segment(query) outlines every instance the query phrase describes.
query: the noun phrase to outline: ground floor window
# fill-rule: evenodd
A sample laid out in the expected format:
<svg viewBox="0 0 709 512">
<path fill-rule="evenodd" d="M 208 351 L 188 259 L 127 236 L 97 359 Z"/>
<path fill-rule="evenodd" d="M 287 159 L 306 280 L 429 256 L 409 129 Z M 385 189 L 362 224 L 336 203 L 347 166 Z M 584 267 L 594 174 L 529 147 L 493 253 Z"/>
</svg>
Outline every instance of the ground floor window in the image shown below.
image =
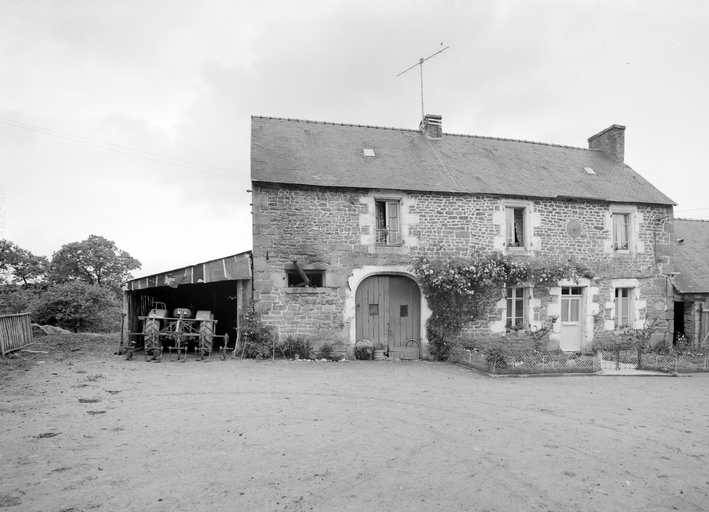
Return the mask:
<svg viewBox="0 0 709 512">
<path fill-rule="evenodd" d="M 304 272 L 308 282 L 305 281 L 298 270 L 286 270 L 287 280 L 287 287 L 321 287 L 325 286 L 325 270 L 304 270 Z"/>
<path fill-rule="evenodd" d="M 631 308 L 632 296 L 632 288 L 615 288 L 615 326 L 617 329 L 631 327 L 633 323 L 633 317 Z"/>
<path fill-rule="evenodd" d="M 507 287 L 506 310 L 506 325 L 507 329 L 523 329 L 526 324 L 526 317 L 525 313 L 526 309 L 526 297 L 525 288 L 521 287 Z"/>
</svg>

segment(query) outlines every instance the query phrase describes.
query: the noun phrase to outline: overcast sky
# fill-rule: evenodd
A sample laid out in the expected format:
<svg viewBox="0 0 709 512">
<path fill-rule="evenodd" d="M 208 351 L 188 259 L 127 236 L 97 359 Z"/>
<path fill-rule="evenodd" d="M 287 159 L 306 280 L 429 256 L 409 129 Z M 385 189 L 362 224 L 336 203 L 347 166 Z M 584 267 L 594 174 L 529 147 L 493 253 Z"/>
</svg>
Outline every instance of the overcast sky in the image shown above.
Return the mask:
<svg viewBox="0 0 709 512">
<path fill-rule="evenodd" d="M 626 162 L 676 202 L 676 217 L 709 218 L 709 183 L 706 154 L 709 137 L 709 2 L 703 0 L 427 1 L 143 0 L 0 0 L 0 235 L 37 254 L 50 256 L 64 244 L 104 235 L 144 264 L 136 277 L 251 250 L 250 180 L 250 115 L 416 129 L 422 115 L 419 66 L 397 78 L 398 73 L 447 46 L 447 50 L 423 63 L 425 113 L 442 114 L 444 132 L 521 139 L 587 148 L 587 138 L 612 124 L 626 125 Z"/>
</svg>

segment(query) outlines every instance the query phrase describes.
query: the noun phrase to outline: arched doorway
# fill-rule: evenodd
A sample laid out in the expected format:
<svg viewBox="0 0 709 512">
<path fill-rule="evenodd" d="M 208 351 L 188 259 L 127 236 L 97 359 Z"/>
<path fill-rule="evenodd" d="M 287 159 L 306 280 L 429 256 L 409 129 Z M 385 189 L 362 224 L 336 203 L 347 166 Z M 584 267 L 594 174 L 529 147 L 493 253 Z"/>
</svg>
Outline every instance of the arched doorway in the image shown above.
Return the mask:
<svg viewBox="0 0 709 512">
<path fill-rule="evenodd" d="M 403 348 L 409 339 L 413 339 L 420 343 L 420 291 L 417 284 L 409 277 L 398 275 L 372 275 L 363 280 L 357 288 L 355 296 L 356 339 L 368 338 L 376 345 L 380 344 L 391 353 Z"/>
</svg>

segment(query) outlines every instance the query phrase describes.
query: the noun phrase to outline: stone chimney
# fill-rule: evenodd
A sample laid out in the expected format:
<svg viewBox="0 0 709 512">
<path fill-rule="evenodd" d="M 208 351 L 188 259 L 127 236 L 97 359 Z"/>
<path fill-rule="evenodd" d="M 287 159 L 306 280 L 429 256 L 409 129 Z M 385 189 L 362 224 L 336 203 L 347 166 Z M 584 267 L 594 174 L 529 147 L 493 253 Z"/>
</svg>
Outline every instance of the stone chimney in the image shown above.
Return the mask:
<svg viewBox="0 0 709 512">
<path fill-rule="evenodd" d="M 440 139 L 442 136 L 442 116 L 438 115 L 425 114 L 420 124 L 419 129 L 427 138 L 432 139 Z"/>
<path fill-rule="evenodd" d="M 624 134 L 626 127 L 621 125 L 615 124 L 592 136 L 588 140 L 590 150 L 600 150 L 617 163 L 624 163 Z"/>
</svg>

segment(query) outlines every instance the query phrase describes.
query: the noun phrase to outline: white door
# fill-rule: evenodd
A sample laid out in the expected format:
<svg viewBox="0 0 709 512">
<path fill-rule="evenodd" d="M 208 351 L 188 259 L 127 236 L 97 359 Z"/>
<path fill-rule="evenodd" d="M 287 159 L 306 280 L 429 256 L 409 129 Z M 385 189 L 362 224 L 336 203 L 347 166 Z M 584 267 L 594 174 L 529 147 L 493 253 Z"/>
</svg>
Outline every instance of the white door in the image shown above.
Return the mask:
<svg viewBox="0 0 709 512">
<path fill-rule="evenodd" d="M 581 351 L 582 346 L 583 292 L 583 288 L 579 287 L 562 287 L 561 304 L 561 337 L 560 348 L 564 351 Z"/>
</svg>

